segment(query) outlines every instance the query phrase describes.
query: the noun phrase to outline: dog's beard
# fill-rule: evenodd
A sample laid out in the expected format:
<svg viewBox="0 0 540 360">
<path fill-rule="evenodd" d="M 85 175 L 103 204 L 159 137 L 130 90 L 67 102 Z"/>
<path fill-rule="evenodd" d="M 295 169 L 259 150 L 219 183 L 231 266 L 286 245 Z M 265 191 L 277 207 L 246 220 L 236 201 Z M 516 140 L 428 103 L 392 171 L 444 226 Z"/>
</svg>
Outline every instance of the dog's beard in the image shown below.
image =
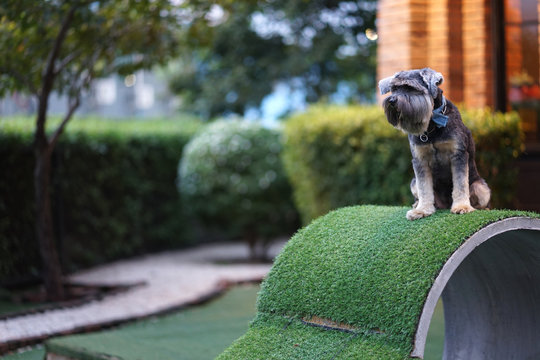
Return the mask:
<svg viewBox="0 0 540 360">
<path fill-rule="evenodd" d="M 429 95 L 425 94 L 412 95 L 396 94 L 396 101 L 392 104 L 388 101 L 388 97 L 383 103 L 383 107 L 387 118 L 390 124 L 399 129 L 407 133 L 415 135 L 419 135 L 427 131 L 433 110 L 433 100 Z"/>
</svg>

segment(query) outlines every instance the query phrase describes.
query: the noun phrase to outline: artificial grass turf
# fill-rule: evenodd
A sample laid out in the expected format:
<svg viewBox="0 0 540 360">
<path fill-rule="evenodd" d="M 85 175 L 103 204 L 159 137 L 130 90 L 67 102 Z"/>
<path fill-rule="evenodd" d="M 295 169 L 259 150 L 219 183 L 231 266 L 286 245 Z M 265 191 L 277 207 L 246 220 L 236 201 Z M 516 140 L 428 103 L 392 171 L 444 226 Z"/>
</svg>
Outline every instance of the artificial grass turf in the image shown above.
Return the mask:
<svg viewBox="0 0 540 360">
<path fill-rule="evenodd" d="M 24 349 L 17 353 L 9 355 L 4 356 L 0 356 L 0 359 L 5 360 L 41 360 L 45 359 L 45 349 L 41 346 L 37 346 L 29 349 Z"/>
<path fill-rule="evenodd" d="M 30 310 L 36 308 L 35 304 L 28 305 L 28 304 L 19 303 L 15 303 L 11 301 L 7 300 L 2 301 L 1 299 L 0 301 L 0 316 L 11 315 L 9 314 L 17 313 Z"/>
<path fill-rule="evenodd" d="M 79 360 L 117 359 L 128 360 L 183 360 L 204 360 L 213 359 L 223 351 L 226 347 L 247 330 L 249 322 L 255 314 L 255 298 L 260 286 L 254 285 L 236 287 L 228 291 L 223 297 L 204 305 L 184 310 L 174 314 L 142 321 L 113 330 L 98 333 L 57 338 L 47 342 L 46 347 L 49 352 Z"/>
<path fill-rule="evenodd" d="M 14 302 L 12 298 L 12 293 L 9 291 L 0 287 L 0 316 L 6 316 L 6 315 L 18 312 L 25 311 L 38 307 L 43 304 L 30 303 L 20 302 Z"/>
<path fill-rule="evenodd" d="M 538 214 L 528 212 L 500 210 L 480 211 L 457 216 L 447 211 L 439 211 L 430 217 L 411 222 L 404 217 L 409 207 L 356 206 L 336 210 L 318 219 L 300 231 L 291 239 L 278 258 L 263 285 L 257 304 L 258 314 L 249 331 L 221 355 L 220 359 L 409 359 L 419 317 L 429 290 L 445 262 L 463 242 L 480 229 L 501 219 L 519 216 L 540 218 Z M 352 326 L 352 332 L 319 329 L 303 323 L 301 319 L 309 319 L 313 316 Z"/>
</svg>

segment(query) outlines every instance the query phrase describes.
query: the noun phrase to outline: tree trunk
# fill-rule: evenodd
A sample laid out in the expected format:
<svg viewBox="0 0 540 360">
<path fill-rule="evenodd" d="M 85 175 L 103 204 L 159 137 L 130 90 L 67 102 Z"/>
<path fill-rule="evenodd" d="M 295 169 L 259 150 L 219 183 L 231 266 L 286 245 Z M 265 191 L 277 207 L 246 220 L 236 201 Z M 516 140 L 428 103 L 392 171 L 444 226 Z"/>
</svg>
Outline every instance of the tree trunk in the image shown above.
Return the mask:
<svg viewBox="0 0 540 360">
<path fill-rule="evenodd" d="M 248 229 L 245 233 L 244 237 L 248 245 L 249 251 L 249 260 L 253 262 L 257 261 L 257 251 L 256 247 L 257 243 L 257 238 L 256 233 Z"/>
<path fill-rule="evenodd" d="M 247 243 L 249 248 L 249 257 L 250 261 L 255 262 L 263 262 L 267 261 L 268 242 L 258 236 L 256 232 L 249 228 L 244 234 L 244 238 Z"/>
<path fill-rule="evenodd" d="M 36 205 L 36 234 L 39 246 L 40 253 L 43 264 L 43 279 L 48 300 L 53 301 L 64 300 L 62 272 L 58 254 L 56 247 L 53 226 L 50 191 L 51 173 L 51 162 L 52 150 L 48 143 L 47 139 L 44 132 L 37 130 L 34 145 L 35 157 L 34 180 L 34 185 Z"/>
<path fill-rule="evenodd" d="M 56 246 L 52 219 L 51 198 L 50 192 L 52 153 L 59 136 L 79 104 L 79 98 L 70 106 L 68 112 L 56 131 L 49 140 L 45 131 L 47 116 L 48 102 L 58 70 L 55 66 L 59 56 L 61 48 L 70 27 L 76 10 L 79 4 L 75 4 L 70 9 L 63 21 L 48 58 L 42 74 L 42 84 L 38 95 L 38 108 L 36 122 L 36 130 L 34 140 L 35 163 L 34 174 L 34 185 L 36 205 L 36 233 L 43 265 L 43 276 L 47 298 L 51 301 L 58 301 L 64 299 L 62 271 Z"/>
</svg>

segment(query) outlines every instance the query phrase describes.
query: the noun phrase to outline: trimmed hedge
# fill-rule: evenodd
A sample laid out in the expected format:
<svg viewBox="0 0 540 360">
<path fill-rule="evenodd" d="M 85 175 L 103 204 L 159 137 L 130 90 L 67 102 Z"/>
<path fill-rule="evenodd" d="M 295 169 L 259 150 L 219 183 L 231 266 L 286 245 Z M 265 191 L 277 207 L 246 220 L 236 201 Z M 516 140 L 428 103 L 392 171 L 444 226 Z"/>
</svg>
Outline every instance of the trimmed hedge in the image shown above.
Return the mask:
<svg viewBox="0 0 540 360">
<path fill-rule="evenodd" d="M 224 120 L 214 122 L 206 127 L 186 145 L 185 152 L 179 166 L 179 190 L 191 213 L 207 227 L 216 228 L 232 237 L 241 237 L 250 243 L 253 257 L 264 257 L 264 253 L 256 254 L 255 241 L 262 240 L 263 248 L 268 239 L 281 235 L 291 234 L 298 226 L 298 216 L 292 200 L 292 192 L 284 172 L 280 156 L 282 148 L 280 131 L 263 127 L 257 123 L 242 121 L 229 121 Z"/>
<path fill-rule="evenodd" d="M 57 233 L 61 234 L 60 247 L 65 269 L 70 270 L 125 256 L 131 256 L 142 252 L 185 245 L 190 239 L 187 233 L 188 225 L 181 215 L 181 204 L 175 185 L 177 164 L 182 154 L 183 147 L 202 125 L 196 119 L 108 121 L 90 118 L 72 120 L 61 137 L 53 157 L 53 184 L 52 189 L 53 211 Z M 28 118 L 11 118 L 0 121 L 0 191 L 0 279 L 38 273 L 40 263 L 34 233 L 33 152 L 32 148 L 33 120 Z"/>
<path fill-rule="evenodd" d="M 355 204 L 410 205 L 414 201 L 409 189 L 413 173 L 407 136 L 389 125 L 380 106 L 353 106 L 315 105 L 303 113 L 294 115 L 286 121 L 283 157 L 286 170 L 293 187 L 295 202 L 305 224 L 311 220 L 333 209 Z M 477 147 L 476 159 L 480 174 L 485 178 L 492 190 L 492 207 L 511 207 L 516 183 L 517 170 L 512 164 L 522 151 L 523 145 L 519 118 L 516 113 L 493 113 L 487 110 L 462 110 L 462 118 L 473 134 Z"/>
</svg>

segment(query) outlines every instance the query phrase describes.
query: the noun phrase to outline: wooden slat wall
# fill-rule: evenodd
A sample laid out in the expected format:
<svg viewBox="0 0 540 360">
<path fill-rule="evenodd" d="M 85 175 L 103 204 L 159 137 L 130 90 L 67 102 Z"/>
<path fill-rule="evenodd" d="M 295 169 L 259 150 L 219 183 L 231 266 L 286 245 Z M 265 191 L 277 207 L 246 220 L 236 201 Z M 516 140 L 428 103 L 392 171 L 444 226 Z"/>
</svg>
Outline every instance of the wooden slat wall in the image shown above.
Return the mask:
<svg viewBox="0 0 540 360">
<path fill-rule="evenodd" d="M 426 67 L 430 67 L 442 73 L 445 78 L 445 82 L 442 87 L 448 97 L 456 102 L 462 102 L 471 107 L 493 106 L 493 85 L 491 59 L 490 0 L 381 0 L 379 4 L 378 17 L 379 42 L 378 47 L 378 79 L 383 78 L 401 70 Z"/>
</svg>

